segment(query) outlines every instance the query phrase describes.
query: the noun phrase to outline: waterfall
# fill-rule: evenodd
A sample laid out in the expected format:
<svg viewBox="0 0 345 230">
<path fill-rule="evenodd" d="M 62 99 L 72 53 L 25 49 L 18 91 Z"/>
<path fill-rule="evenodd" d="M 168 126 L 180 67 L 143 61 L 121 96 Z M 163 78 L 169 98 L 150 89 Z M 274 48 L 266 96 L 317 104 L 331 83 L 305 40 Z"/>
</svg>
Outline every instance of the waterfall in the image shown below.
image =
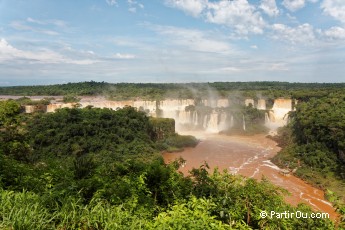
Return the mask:
<svg viewBox="0 0 345 230">
<path fill-rule="evenodd" d="M 219 128 L 219 117 L 220 117 L 218 113 L 217 113 L 214 112 L 209 115 L 208 123 L 206 129 L 208 132 L 217 133 L 220 131 Z"/>
<path fill-rule="evenodd" d="M 269 117 L 269 121 L 271 122 L 275 122 L 276 121 L 274 112 L 273 111 L 269 111 L 268 113 Z"/>
<path fill-rule="evenodd" d="M 204 128 L 202 129 L 206 129 L 208 127 L 209 123 L 209 116 L 208 115 L 204 115 L 201 126 Z"/>
<path fill-rule="evenodd" d="M 221 131 L 228 129 L 229 127 L 227 123 L 227 117 L 226 113 L 220 113 L 222 114 L 218 115 L 218 130 Z"/>
<path fill-rule="evenodd" d="M 243 115 L 243 129 L 245 132 L 246 129 L 245 120 L 244 113 Z"/>
<path fill-rule="evenodd" d="M 193 122 L 196 127 L 199 123 L 198 120 L 199 122 L 199 117 L 197 112 L 195 110 L 193 113 Z"/>
<path fill-rule="evenodd" d="M 272 109 L 274 116 L 274 120 L 270 119 L 273 122 L 279 123 L 280 126 L 283 126 L 287 124 L 286 114 L 288 114 L 288 112 L 292 111 L 292 99 L 286 99 L 280 98 L 274 100 L 274 104 L 272 108 Z M 270 117 L 271 119 L 271 116 Z"/>
<path fill-rule="evenodd" d="M 270 119 L 268 114 L 266 111 L 265 116 L 265 124 L 268 124 L 270 121 Z"/>
<path fill-rule="evenodd" d="M 109 108 L 114 109 L 130 106 L 146 112 L 149 116 L 156 116 L 157 114 L 162 117 L 175 119 L 176 128 L 178 126 L 182 128 L 202 128 L 207 131 L 216 132 L 227 130 L 235 125 L 236 127 L 240 126 L 240 117 L 235 116 L 235 118 L 227 108 L 233 104 L 244 103 L 237 99 L 229 100 L 231 99 L 203 99 L 205 100 L 187 99 L 182 100 L 174 99 L 167 99 L 159 101 L 127 100 L 129 101 L 110 101 L 103 98 L 83 98 L 80 102 L 82 109 L 88 106 L 92 106 L 96 108 Z M 273 106 L 271 110 L 266 110 L 266 101 L 263 99 L 259 99 L 255 105 L 253 99 L 248 98 L 244 101 L 247 106 L 251 104 L 256 106 L 256 109 L 265 110 L 265 123 L 271 130 L 275 130 L 289 122 L 288 112 L 295 109 L 293 106 L 298 102 L 291 99 L 278 98 L 274 100 Z M 46 106 L 46 112 L 53 112 L 57 109 L 65 107 L 72 108 L 76 105 L 73 103 L 63 103 L 55 102 Z M 210 106 L 212 110 L 207 115 L 200 111 L 198 111 L 197 105 L 204 106 Z M 242 129 L 246 132 L 245 115 L 243 113 L 242 122 Z M 36 109 L 26 105 L 26 112 L 32 112 Z"/>
<path fill-rule="evenodd" d="M 183 110 L 179 110 L 181 111 L 178 111 L 178 122 L 181 124 L 186 124 L 191 123 L 190 113 L 189 111 L 187 112 Z"/>
</svg>

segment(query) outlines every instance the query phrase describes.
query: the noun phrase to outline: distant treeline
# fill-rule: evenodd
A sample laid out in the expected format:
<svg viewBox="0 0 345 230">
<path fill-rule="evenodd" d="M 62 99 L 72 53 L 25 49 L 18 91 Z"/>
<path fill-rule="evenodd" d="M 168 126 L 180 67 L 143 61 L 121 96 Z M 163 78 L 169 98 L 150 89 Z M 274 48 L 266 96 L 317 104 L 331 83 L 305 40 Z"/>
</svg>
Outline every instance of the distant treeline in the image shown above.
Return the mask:
<svg viewBox="0 0 345 230">
<path fill-rule="evenodd" d="M 88 96 L 105 96 L 112 99 L 117 100 L 133 99 L 138 98 L 150 100 L 159 100 L 165 98 L 185 98 L 208 97 L 212 96 L 221 97 L 248 97 L 255 98 L 262 97 L 266 98 L 289 97 L 302 100 L 306 100 L 312 97 L 319 97 L 327 95 L 330 90 L 345 90 L 345 83 L 304 83 L 272 82 L 266 81 L 258 82 L 224 82 L 202 83 L 117 83 L 115 84 L 111 83 L 90 81 L 88 82 L 73 83 L 50 85 L 22 86 L 0 87 L 0 95 L 14 95 L 31 96 L 36 95 L 57 96 L 61 95 Z"/>
</svg>

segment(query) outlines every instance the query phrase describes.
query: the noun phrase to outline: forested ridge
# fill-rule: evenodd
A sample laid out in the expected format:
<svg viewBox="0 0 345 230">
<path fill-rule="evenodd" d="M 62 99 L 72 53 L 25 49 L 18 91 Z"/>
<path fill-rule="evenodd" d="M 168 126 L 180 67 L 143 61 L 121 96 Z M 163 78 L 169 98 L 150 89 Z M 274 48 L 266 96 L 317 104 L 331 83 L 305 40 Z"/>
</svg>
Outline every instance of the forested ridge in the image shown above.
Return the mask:
<svg viewBox="0 0 345 230">
<path fill-rule="evenodd" d="M 212 174 L 208 173 L 206 164 L 192 170 L 190 177 L 185 177 L 175 170 L 183 163 L 181 159 L 167 166 L 158 152 L 165 149 L 196 145 L 198 141 L 188 136 L 178 136 L 171 127 L 174 121 L 164 119 L 152 121 L 145 114 L 130 107 L 117 110 L 86 108 L 61 109 L 54 113 L 21 114 L 18 102 L 10 101 L 0 101 L 0 229 L 230 229 L 334 229 L 335 225 L 327 219 L 311 218 L 306 219 L 290 218 L 284 219 L 260 217 L 260 211 L 293 212 L 298 210 L 304 213 L 312 213 L 311 209 L 302 204 L 297 207 L 292 207 L 284 202 L 283 195 L 287 192 L 272 185 L 264 178 L 261 183 L 255 180 L 216 171 Z"/>
<path fill-rule="evenodd" d="M 318 97 L 327 95 L 330 92 L 340 91 L 345 89 L 345 83 L 304 83 L 272 82 L 266 81 L 260 82 L 232 82 L 186 83 L 111 83 L 90 81 L 86 82 L 73 83 L 50 85 L 22 86 L 0 87 L 0 95 L 14 95 L 31 96 L 35 95 L 54 96 L 64 95 L 85 96 L 105 96 L 111 99 L 118 100 L 134 99 L 139 98 L 149 100 L 161 100 L 168 97 L 177 98 L 186 98 L 207 97 L 211 94 L 216 94 L 213 96 L 228 97 L 226 96 L 237 97 L 249 97 L 253 98 L 262 97 L 273 99 L 279 97 L 289 97 L 301 100 L 305 100 L 311 97 Z"/>
</svg>

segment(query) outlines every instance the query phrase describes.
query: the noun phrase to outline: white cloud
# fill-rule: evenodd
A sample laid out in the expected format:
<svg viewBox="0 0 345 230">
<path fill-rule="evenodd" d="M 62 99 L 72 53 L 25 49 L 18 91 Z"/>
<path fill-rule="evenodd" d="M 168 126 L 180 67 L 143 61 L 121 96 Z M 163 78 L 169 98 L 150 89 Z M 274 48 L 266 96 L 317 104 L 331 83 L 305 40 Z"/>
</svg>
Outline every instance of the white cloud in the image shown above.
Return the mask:
<svg viewBox="0 0 345 230">
<path fill-rule="evenodd" d="M 124 36 L 121 36 L 117 37 L 113 37 L 108 40 L 110 42 L 114 44 L 115 46 L 120 47 L 124 47 L 133 49 L 138 50 L 151 50 L 152 46 L 149 43 L 153 41 L 151 40 L 149 40 L 149 42 L 144 38 L 142 37 Z"/>
<path fill-rule="evenodd" d="M 35 61 L 41 61 L 49 63 L 56 62 L 56 60 L 61 60 L 62 56 L 58 54 L 48 50 L 42 50 L 38 52 L 26 51 L 21 50 L 14 47 L 8 43 L 5 39 L 1 39 L 0 42 L 0 60 L 3 61 L 18 59 L 25 59 Z"/>
<path fill-rule="evenodd" d="M 274 33 L 272 36 L 273 39 L 285 41 L 295 44 L 300 44 L 304 45 L 309 44 L 313 44 L 315 40 L 315 36 L 313 28 L 313 26 L 307 23 L 294 27 L 290 27 L 283 24 L 274 24 L 272 25 L 272 29 Z"/>
<path fill-rule="evenodd" d="M 259 8 L 263 10 L 266 14 L 270 16 L 271 17 L 280 15 L 279 14 L 279 9 L 277 8 L 276 1 L 274 0 L 262 0 L 260 5 Z"/>
<path fill-rule="evenodd" d="M 287 18 L 291 21 L 289 22 L 295 23 L 299 23 L 297 17 L 290 15 L 292 14 L 286 13 Z"/>
<path fill-rule="evenodd" d="M 167 5 L 181 10 L 195 17 L 202 17 L 208 22 L 216 24 L 225 25 L 235 30 L 236 33 L 241 35 L 256 34 L 262 34 L 264 28 L 266 24 L 262 17 L 260 13 L 255 6 L 250 4 L 247 0 L 239 0 L 233 1 L 223 0 L 215 2 L 216 1 L 200 0 L 167 0 Z"/>
<path fill-rule="evenodd" d="M 258 49 L 257 45 L 251 45 L 250 48 L 254 49 Z"/>
<path fill-rule="evenodd" d="M 249 4 L 247 0 L 237 0 L 235 1 L 230 1 L 210 2 L 208 5 L 207 20 L 213 23 L 226 25 L 235 29 L 238 34 L 245 35 L 252 33 L 255 34 L 262 34 L 265 26 L 265 23 L 259 12 L 255 11 L 255 7 L 253 5 Z"/>
<path fill-rule="evenodd" d="M 30 17 L 28 17 L 27 20 L 28 22 L 35 23 L 42 25 L 43 25 L 47 24 L 41 21 L 37 20 L 36 20 Z"/>
<path fill-rule="evenodd" d="M 137 12 L 137 8 L 143 9 L 144 7 L 144 5 L 134 0 L 127 0 L 129 6 L 128 11 L 132 13 L 136 13 Z"/>
<path fill-rule="evenodd" d="M 50 35 L 59 35 L 59 33 L 51 29 L 46 29 L 47 26 L 66 27 L 66 23 L 64 21 L 58 20 L 37 20 L 29 17 L 25 20 L 27 21 L 12 21 L 10 24 L 11 27 L 17 30 L 28 31 Z"/>
<path fill-rule="evenodd" d="M 230 72 L 237 72 L 242 70 L 237 67 L 225 67 L 223 68 L 218 69 L 221 71 Z"/>
<path fill-rule="evenodd" d="M 17 30 L 33 30 L 33 28 L 22 23 L 23 22 L 16 21 L 12 21 L 10 24 L 11 27 Z"/>
<path fill-rule="evenodd" d="M 9 44 L 3 37 L 0 41 L 0 62 L 11 61 L 24 61 L 28 63 L 54 63 L 52 64 L 61 63 L 77 64 L 84 65 L 91 64 L 97 62 L 96 60 L 92 60 L 86 59 L 76 60 L 65 57 L 62 55 L 48 49 L 43 48 L 37 51 L 31 51 L 21 50 L 16 48 Z"/>
<path fill-rule="evenodd" d="M 344 39 L 345 39 L 345 29 L 341 27 L 339 27 L 335 26 L 337 27 L 332 27 L 329 29 L 324 31 L 324 35 L 328 38 L 333 40 Z"/>
<path fill-rule="evenodd" d="M 323 9 L 324 14 L 328 15 L 341 22 L 345 24 L 345 1 L 343 0 L 324 0 L 321 4 L 321 9 Z"/>
<path fill-rule="evenodd" d="M 45 20 L 40 20 L 34 19 L 30 17 L 29 16 L 26 20 L 27 22 L 41 25 L 53 25 L 59 27 L 64 27 L 66 26 L 66 22 L 62 20 L 53 19 Z"/>
<path fill-rule="evenodd" d="M 273 71 L 288 71 L 289 69 L 287 65 L 287 63 L 273 63 L 268 66 L 268 70 Z"/>
<path fill-rule="evenodd" d="M 168 0 L 166 1 L 169 6 L 182 10 L 186 13 L 191 15 L 195 17 L 199 16 L 202 12 L 207 6 L 208 2 L 208 0 Z"/>
<path fill-rule="evenodd" d="M 19 21 L 14 21 L 10 23 L 10 25 L 11 27 L 17 30 L 26 31 L 30 31 L 45 34 L 54 36 L 55 35 L 59 35 L 59 33 L 55 31 L 51 30 L 44 29 L 40 28 L 36 28 L 28 25 L 23 22 Z M 32 20 L 28 20 L 29 22 Z"/>
<path fill-rule="evenodd" d="M 117 53 L 114 55 L 114 58 L 119 59 L 132 59 L 136 58 L 136 56 L 131 54 L 127 54 Z"/>
<path fill-rule="evenodd" d="M 282 5 L 286 8 L 291 11 L 296 11 L 304 7 L 305 5 L 305 0 L 284 0 L 282 3 Z"/>
<path fill-rule="evenodd" d="M 141 8 L 144 8 L 144 5 L 143 4 L 138 2 L 134 0 L 127 0 L 128 4 L 131 6 L 137 6 Z"/>
<path fill-rule="evenodd" d="M 117 6 L 117 0 L 106 0 L 106 3 L 111 6 L 115 6 L 113 5 Z"/>
<path fill-rule="evenodd" d="M 128 11 L 132 13 L 136 13 L 136 8 L 135 7 L 131 7 L 127 9 L 129 10 Z"/>
<path fill-rule="evenodd" d="M 166 36 L 170 38 L 172 44 L 178 45 L 184 47 L 184 49 L 188 49 L 192 51 L 202 52 L 219 53 L 228 53 L 232 50 L 229 44 L 223 41 L 215 39 L 211 36 L 204 32 L 198 30 L 194 30 L 175 27 L 161 26 L 156 26 L 154 29 L 159 33 Z"/>
<path fill-rule="evenodd" d="M 303 8 L 304 6 L 305 8 L 306 2 L 315 3 L 319 1 L 317 0 L 283 0 L 282 5 L 289 10 L 294 12 L 295 11 L 296 11 Z"/>
</svg>

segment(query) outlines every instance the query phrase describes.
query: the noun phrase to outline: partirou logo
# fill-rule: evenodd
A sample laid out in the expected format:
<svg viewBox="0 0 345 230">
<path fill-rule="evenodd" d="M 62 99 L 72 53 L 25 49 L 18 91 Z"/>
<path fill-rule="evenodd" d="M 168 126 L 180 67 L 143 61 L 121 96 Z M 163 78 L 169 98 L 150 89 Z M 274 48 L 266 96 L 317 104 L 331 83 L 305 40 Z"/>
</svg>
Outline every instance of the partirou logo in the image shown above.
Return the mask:
<svg viewBox="0 0 345 230">
<path fill-rule="evenodd" d="M 265 211 L 261 211 L 260 213 L 260 217 L 262 218 L 266 218 L 268 217 L 272 219 L 273 218 L 281 219 L 284 218 L 299 218 L 297 219 L 303 218 L 307 219 L 308 218 L 313 218 L 324 219 L 329 218 L 329 214 L 327 213 L 305 213 L 300 211 L 292 212 L 288 211 L 280 212 L 271 211 L 269 212 Z"/>
</svg>

